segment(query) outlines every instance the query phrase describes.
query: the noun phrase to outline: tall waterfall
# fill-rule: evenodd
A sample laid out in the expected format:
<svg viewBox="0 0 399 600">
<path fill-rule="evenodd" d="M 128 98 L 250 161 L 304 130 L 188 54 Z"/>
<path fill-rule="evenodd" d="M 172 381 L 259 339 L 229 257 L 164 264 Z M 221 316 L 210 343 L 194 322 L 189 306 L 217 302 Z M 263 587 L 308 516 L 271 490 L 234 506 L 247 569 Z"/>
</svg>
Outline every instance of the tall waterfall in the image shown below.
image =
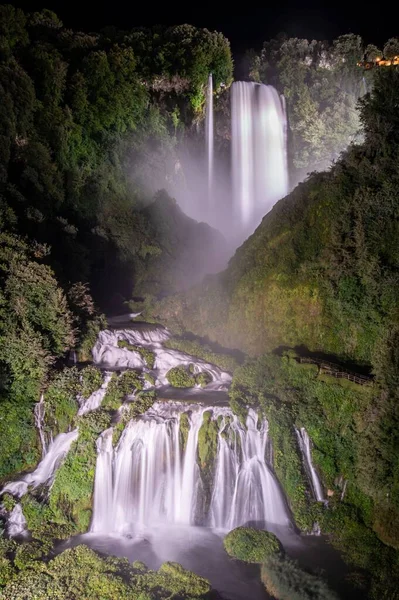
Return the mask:
<svg viewBox="0 0 399 600">
<path fill-rule="evenodd" d="M 319 501 L 325 501 L 323 489 L 317 472 L 313 464 L 311 453 L 311 442 L 308 434 L 305 428 L 301 428 L 300 430 L 296 429 L 296 433 L 298 438 L 299 445 L 304 459 L 306 470 L 308 474 L 316 500 Z"/>
<path fill-rule="evenodd" d="M 97 446 L 98 452 L 95 486 L 94 512 L 91 532 L 130 532 L 138 525 L 174 524 L 207 525 L 223 529 L 230 529 L 250 521 L 260 521 L 282 526 L 288 525 L 289 517 L 285 503 L 277 482 L 265 459 L 267 439 L 267 421 L 259 421 L 256 412 L 250 409 L 245 427 L 227 407 L 206 407 L 182 403 L 158 403 L 139 419 L 128 424 L 115 450 L 112 449 L 112 434 L 109 429 L 100 436 Z M 198 461 L 200 431 L 205 411 L 211 411 L 211 420 L 217 429 L 217 449 L 210 482 L 205 482 Z M 184 412 L 188 428 L 185 444 L 181 419 Z M 206 487 L 210 488 L 211 496 L 206 500 Z"/>
<path fill-rule="evenodd" d="M 208 208 L 212 209 L 213 180 L 214 162 L 214 126 L 213 103 L 213 78 L 211 73 L 208 79 L 208 83 L 206 101 L 206 146 L 207 164 L 208 186 Z"/>
<path fill-rule="evenodd" d="M 246 232 L 258 224 L 260 218 L 270 210 L 274 203 L 288 192 L 288 180 L 286 158 L 286 121 L 284 105 L 277 91 L 271 86 L 249 82 L 234 82 L 231 91 L 232 113 L 232 163 L 233 191 L 236 217 Z"/>
</svg>

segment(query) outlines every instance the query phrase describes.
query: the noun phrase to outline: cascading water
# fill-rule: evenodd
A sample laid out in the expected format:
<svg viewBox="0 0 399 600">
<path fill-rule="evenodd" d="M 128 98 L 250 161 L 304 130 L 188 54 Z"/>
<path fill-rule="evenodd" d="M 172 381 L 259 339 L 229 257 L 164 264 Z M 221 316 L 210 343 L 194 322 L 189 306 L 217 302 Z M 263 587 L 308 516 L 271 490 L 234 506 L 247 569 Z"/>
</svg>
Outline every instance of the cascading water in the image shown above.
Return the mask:
<svg viewBox="0 0 399 600">
<path fill-rule="evenodd" d="M 105 371 L 103 383 L 100 388 L 91 394 L 86 400 L 82 400 L 78 413 L 79 416 L 83 415 L 98 408 L 101 404 L 106 394 L 108 386 L 112 376 L 112 372 Z"/>
<path fill-rule="evenodd" d="M 45 409 L 44 398 L 43 394 L 42 394 L 39 402 L 35 404 L 34 413 L 35 425 L 37 429 L 39 436 L 41 444 L 42 450 L 42 457 L 43 459 L 47 451 L 47 444 L 44 433 L 44 425 Z"/>
<path fill-rule="evenodd" d="M 208 79 L 208 83 L 206 101 L 206 148 L 207 164 L 208 186 L 208 208 L 212 210 L 213 177 L 214 163 L 214 127 L 213 104 L 213 78 L 211 73 Z"/>
<path fill-rule="evenodd" d="M 131 532 L 138 525 L 174 524 L 207 525 L 222 529 L 229 529 L 249 521 L 261 521 L 272 525 L 287 526 L 290 520 L 284 500 L 276 480 L 265 460 L 267 437 L 267 421 L 258 422 L 258 415 L 251 409 L 245 427 L 227 407 L 206 407 L 181 403 L 158 403 L 139 419 L 128 424 L 112 457 L 111 434 L 107 431 L 99 438 L 93 522 L 91 532 Z M 218 428 L 218 444 L 211 487 L 212 493 L 208 508 L 198 459 L 199 434 L 205 411 L 211 411 L 211 419 Z M 182 413 L 187 414 L 189 429 L 183 452 L 180 421 Z M 113 491 L 111 499 L 110 486 L 113 480 Z"/>
<path fill-rule="evenodd" d="M 14 507 L 7 521 L 7 532 L 10 537 L 14 537 L 19 536 L 25 531 L 26 527 L 26 520 L 23 514 L 22 507 L 18 502 Z"/>
<path fill-rule="evenodd" d="M 44 457 L 33 472 L 25 475 L 19 480 L 7 483 L 3 488 L 0 493 L 3 494 L 7 492 L 17 497 L 21 497 L 27 493 L 29 487 L 35 488 L 42 484 L 50 485 L 57 467 L 68 452 L 72 444 L 78 438 L 78 430 L 76 429 L 70 432 L 58 434 L 50 445 Z"/>
<path fill-rule="evenodd" d="M 271 86 L 249 82 L 234 82 L 231 89 L 232 117 L 232 159 L 233 191 L 236 217 L 246 233 L 258 223 L 261 217 L 269 211 L 276 201 L 285 196 L 288 190 L 288 182 L 286 152 L 286 120 L 284 106 L 276 90 Z"/>
<path fill-rule="evenodd" d="M 161 344 L 171 336 L 168 330 L 162 327 L 144 327 L 133 329 L 125 329 L 105 330 L 100 333 L 93 349 L 93 358 L 95 363 L 104 367 L 114 369 L 118 368 L 139 369 L 146 369 L 145 361 L 138 351 L 119 347 L 118 342 L 122 340 L 126 341 L 131 347 L 138 346 L 147 347 L 155 356 L 154 372 L 157 377 L 157 387 L 168 384 L 166 377 L 167 372 L 172 368 L 181 365 L 186 366 L 193 365 L 195 374 L 204 370 L 212 377 L 212 381 L 206 388 L 215 390 L 226 387 L 231 381 L 231 376 L 214 365 L 193 357 L 185 353 L 172 349 L 166 348 Z"/>
<path fill-rule="evenodd" d="M 316 500 L 319 501 L 324 502 L 325 500 L 323 489 L 320 479 L 316 470 L 313 464 L 311 453 L 311 442 L 308 434 L 305 428 L 301 428 L 300 430 L 297 429 L 295 430 L 297 435 L 300 448 L 304 459 L 305 467 L 309 477 Z"/>
</svg>

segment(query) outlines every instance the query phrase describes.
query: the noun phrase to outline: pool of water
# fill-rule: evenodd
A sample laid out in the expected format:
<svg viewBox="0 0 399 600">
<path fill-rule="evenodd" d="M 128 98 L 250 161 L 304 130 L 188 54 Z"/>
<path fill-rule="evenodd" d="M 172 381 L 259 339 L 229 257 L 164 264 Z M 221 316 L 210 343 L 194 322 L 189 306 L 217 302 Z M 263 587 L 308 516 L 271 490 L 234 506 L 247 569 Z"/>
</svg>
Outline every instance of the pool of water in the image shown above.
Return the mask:
<svg viewBox="0 0 399 600">
<path fill-rule="evenodd" d="M 188 569 L 208 579 L 213 587 L 224 600 L 266 600 L 270 599 L 260 580 L 260 567 L 232 559 L 228 556 L 223 547 L 223 538 L 226 532 L 213 530 L 209 528 L 178 525 L 158 525 L 150 528 L 146 527 L 139 528 L 129 536 L 88 534 L 73 537 L 58 547 L 59 552 L 69 547 L 84 544 L 101 553 L 127 558 L 132 562 L 136 560 L 142 561 L 151 569 L 157 569 L 166 561 L 178 562 Z M 339 554 L 331 547 L 323 536 L 301 536 L 292 531 L 276 532 L 282 541 L 287 554 L 298 561 L 303 568 L 323 576 L 343 600 L 361 599 L 345 581 L 348 569 Z"/>
</svg>

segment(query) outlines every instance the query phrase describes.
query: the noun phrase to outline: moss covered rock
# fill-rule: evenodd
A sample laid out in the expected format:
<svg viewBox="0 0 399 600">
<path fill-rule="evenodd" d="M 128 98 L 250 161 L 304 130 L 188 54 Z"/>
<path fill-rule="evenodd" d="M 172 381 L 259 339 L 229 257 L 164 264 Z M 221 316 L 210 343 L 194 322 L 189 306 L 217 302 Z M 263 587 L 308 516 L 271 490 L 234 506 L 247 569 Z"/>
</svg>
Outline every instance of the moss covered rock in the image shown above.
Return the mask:
<svg viewBox="0 0 399 600">
<path fill-rule="evenodd" d="M 268 557 L 282 553 L 282 547 L 277 537 L 272 533 L 247 527 L 238 527 L 227 534 L 224 540 L 224 547 L 229 555 L 240 560 L 251 563 L 262 563 Z"/>
<path fill-rule="evenodd" d="M 190 388 L 195 386 L 196 382 L 195 378 L 188 368 L 182 365 L 174 367 L 167 372 L 166 377 L 168 381 L 173 387 L 180 388 Z"/>
</svg>

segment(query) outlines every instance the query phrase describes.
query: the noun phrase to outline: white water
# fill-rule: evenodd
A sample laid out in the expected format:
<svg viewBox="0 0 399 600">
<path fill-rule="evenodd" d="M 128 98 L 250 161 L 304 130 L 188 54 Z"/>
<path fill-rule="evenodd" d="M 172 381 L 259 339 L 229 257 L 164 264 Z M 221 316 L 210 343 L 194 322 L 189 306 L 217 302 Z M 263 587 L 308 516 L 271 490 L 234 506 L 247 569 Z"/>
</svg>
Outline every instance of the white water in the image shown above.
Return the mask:
<svg viewBox="0 0 399 600">
<path fill-rule="evenodd" d="M 78 416 L 83 415 L 100 407 L 101 404 L 105 396 L 107 391 L 108 385 L 112 377 L 112 372 L 105 371 L 103 383 L 99 389 L 94 392 L 85 400 L 82 399 L 80 407 L 78 411 Z"/>
<path fill-rule="evenodd" d="M 168 402 L 156 404 L 139 419 L 128 424 L 112 457 L 111 438 L 109 430 L 99 438 L 93 522 L 91 532 L 113 532 L 126 533 L 134 531 L 139 526 L 152 526 L 169 524 L 208 525 L 222 529 L 229 529 L 249 521 L 265 521 L 271 525 L 289 526 L 289 516 L 277 481 L 265 461 L 265 453 L 267 438 L 267 422 L 258 423 L 256 412 L 250 410 L 245 428 L 227 407 L 206 408 L 202 406 Z M 209 509 L 205 509 L 204 488 L 197 460 L 199 431 L 202 424 L 203 412 L 212 410 L 212 419 L 219 424 L 218 448 Z M 183 411 L 189 416 L 190 427 L 184 453 L 182 447 L 179 430 L 180 418 Z M 113 480 L 112 499 L 109 490 Z"/>
<path fill-rule="evenodd" d="M 146 328 L 111 330 L 105 330 L 100 333 L 93 349 L 93 358 L 95 363 L 111 369 L 123 368 L 148 370 L 144 360 L 138 352 L 118 347 L 118 340 L 126 340 L 129 344 L 146 347 L 154 353 L 155 357 L 154 371 L 157 377 L 157 387 L 168 384 L 166 377 L 167 372 L 172 368 L 181 365 L 187 366 L 194 365 L 194 373 L 207 371 L 212 377 L 212 382 L 208 384 L 207 389 L 224 389 L 231 381 L 231 376 L 214 365 L 201 360 L 179 351 L 162 347 L 162 343 L 170 337 L 168 330 L 162 327 L 150 327 Z"/>
<path fill-rule="evenodd" d="M 308 434 L 305 428 L 299 429 L 301 430 L 295 429 L 298 439 L 299 444 L 305 463 L 306 470 L 309 476 L 313 491 L 315 497 L 317 501 L 325 501 L 323 489 L 320 479 L 316 470 L 313 464 L 311 453 L 311 442 Z"/>
<path fill-rule="evenodd" d="M 288 190 L 288 182 L 286 152 L 286 120 L 284 106 L 276 90 L 271 86 L 249 82 L 234 82 L 231 89 L 232 117 L 232 168 L 234 201 L 236 218 L 243 229 L 243 233 L 249 233 L 259 222 L 261 218 L 271 209 L 275 202 L 286 195 Z"/>
<path fill-rule="evenodd" d="M 0 494 L 7 492 L 17 497 L 21 497 L 27 493 L 29 487 L 35 488 L 42 484 L 51 485 L 52 480 L 56 470 L 62 460 L 68 452 L 72 443 L 78 438 L 78 430 L 76 429 L 68 433 L 62 433 L 57 436 L 50 445 L 45 456 L 34 471 L 23 476 L 17 481 L 7 483 L 0 492 Z"/>
<path fill-rule="evenodd" d="M 46 455 L 47 449 L 47 445 L 44 433 L 44 425 L 45 407 L 44 398 L 43 394 L 42 394 L 39 402 L 35 404 L 34 413 L 35 425 L 37 429 L 39 436 L 41 444 L 42 450 L 42 459 Z"/>
<path fill-rule="evenodd" d="M 25 531 L 26 527 L 26 520 L 23 514 L 22 508 L 20 504 L 16 504 L 7 520 L 7 532 L 10 537 L 15 537 L 21 535 Z"/>
<path fill-rule="evenodd" d="M 207 164 L 208 186 L 208 209 L 212 212 L 213 188 L 214 153 L 214 126 L 213 103 L 213 78 L 211 73 L 208 79 L 208 83 L 206 101 L 206 148 Z"/>
<path fill-rule="evenodd" d="M 218 455 L 215 481 L 211 506 L 211 525 L 217 528 L 232 529 L 248 521 L 265 521 L 269 524 L 286 526 L 289 520 L 284 500 L 275 478 L 265 460 L 268 437 L 268 424 L 266 420 L 259 421 L 257 413 L 250 408 L 248 415 L 245 429 L 238 418 L 227 409 L 217 410 L 222 417 L 218 437 Z"/>
</svg>

